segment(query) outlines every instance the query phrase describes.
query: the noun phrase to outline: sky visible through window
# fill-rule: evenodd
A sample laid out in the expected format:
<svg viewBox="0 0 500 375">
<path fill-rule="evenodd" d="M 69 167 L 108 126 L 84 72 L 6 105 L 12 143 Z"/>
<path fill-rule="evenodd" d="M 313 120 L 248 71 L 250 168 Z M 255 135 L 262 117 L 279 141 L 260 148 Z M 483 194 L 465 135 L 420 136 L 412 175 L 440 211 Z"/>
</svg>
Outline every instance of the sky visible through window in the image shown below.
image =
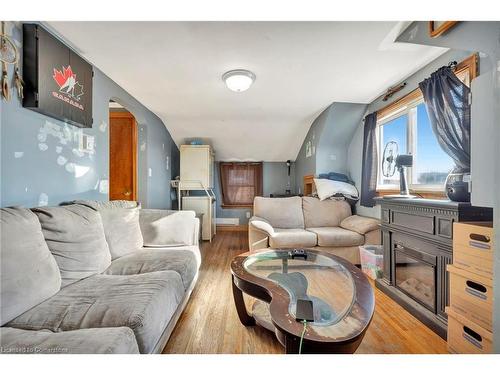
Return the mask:
<svg viewBox="0 0 500 375">
<path fill-rule="evenodd" d="M 412 184 L 439 185 L 443 185 L 449 172 L 453 169 L 454 165 L 453 161 L 441 148 L 433 132 L 427 112 L 423 102 L 416 107 L 416 127 L 415 131 L 416 145 L 416 150 L 408 150 L 414 154 L 413 178 Z M 381 141 L 381 156 L 387 143 L 391 141 L 397 142 L 399 147 L 399 154 L 403 154 L 407 153 L 407 142 L 408 136 L 407 132 L 408 114 L 405 114 L 383 125 Z M 381 177 L 382 184 L 399 184 L 399 174 L 396 172 L 392 178 Z"/>
<path fill-rule="evenodd" d="M 415 159 L 413 177 L 413 183 L 422 184 L 429 184 L 433 185 L 440 184 L 444 184 L 447 176 L 454 167 L 454 163 L 450 156 L 444 152 L 438 142 L 436 137 L 433 132 L 425 105 L 426 104 L 422 103 L 417 106 L 417 143 L 415 153 Z"/>
</svg>

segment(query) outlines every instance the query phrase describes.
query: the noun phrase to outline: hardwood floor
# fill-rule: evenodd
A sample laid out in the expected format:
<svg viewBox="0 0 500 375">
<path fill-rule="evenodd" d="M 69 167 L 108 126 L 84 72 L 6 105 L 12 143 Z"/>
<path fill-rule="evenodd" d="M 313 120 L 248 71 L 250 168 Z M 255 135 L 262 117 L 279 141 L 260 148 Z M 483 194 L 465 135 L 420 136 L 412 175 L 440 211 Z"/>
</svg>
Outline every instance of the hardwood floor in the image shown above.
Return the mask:
<svg viewBox="0 0 500 375">
<path fill-rule="evenodd" d="M 198 283 L 185 310 L 181 316 L 163 353 L 188 353 L 192 354 L 221 353 L 237 354 L 242 353 L 262 354 L 271 353 L 284 353 L 283 348 L 276 339 L 273 333 L 259 326 L 245 328 L 238 319 L 232 296 L 231 285 L 230 263 L 233 257 L 248 250 L 247 232 L 219 232 L 212 243 L 204 242 L 201 249 L 203 259 Z M 446 353 L 446 342 L 384 294 L 374 287 L 376 302 L 375 314 L 364 338 L 356 353 L 392 353 L 407 354 L 420 353 L 424 354 Z"/>
</svg>

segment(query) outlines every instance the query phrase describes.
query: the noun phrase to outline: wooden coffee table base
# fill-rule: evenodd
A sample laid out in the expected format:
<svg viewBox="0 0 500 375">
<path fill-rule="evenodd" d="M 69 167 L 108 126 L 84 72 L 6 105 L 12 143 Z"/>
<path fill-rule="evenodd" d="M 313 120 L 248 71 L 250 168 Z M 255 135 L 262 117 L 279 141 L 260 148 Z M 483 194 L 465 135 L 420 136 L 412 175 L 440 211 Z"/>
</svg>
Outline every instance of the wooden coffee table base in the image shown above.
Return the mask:
<svg viewBox="0 0 500 375">
<path fill-rule="evenodd" d="M 243 262 L 248 252 L 235 258 L 232 263 L 232 288 L 235 305 L 241 323 L 245 326 L 253 326 L 258 324 L 275 333 L 278 340 L 283 346 L 287 354 L 295 354 L 299 353 L 300 338 L 302 323 L 291 321 L 283 315 L 288 313 L 289 297 L 287 292 L 272 281 L 259 278 L 246 272 L 243 267 Z M 374 297 L 372 288 L 361 271 L 346 261 L 335 257 L 337 261 L 343 264 L 353 274 L 359 299 L 354 305 L 347 321 L 355 323 L 350 333 L 344 337 L 339 330 L 339 339 L 323 338 L 316 335 L 311 340 L 307 334 L 303 342 L 302 353 L 323 353 L 327 354 L 342 353 L 354 353 L 360 344 L 373 315 L 374 305 Z M 248 312 L 244 300 L 243 293 L 262 301 L 267 306 L 254 305 L 254 316 Z M 282 321 L 274 322 L 270 316 L 275 316 Z M 265 313 L 264 308 L 271 309 Z"/>
</svg>

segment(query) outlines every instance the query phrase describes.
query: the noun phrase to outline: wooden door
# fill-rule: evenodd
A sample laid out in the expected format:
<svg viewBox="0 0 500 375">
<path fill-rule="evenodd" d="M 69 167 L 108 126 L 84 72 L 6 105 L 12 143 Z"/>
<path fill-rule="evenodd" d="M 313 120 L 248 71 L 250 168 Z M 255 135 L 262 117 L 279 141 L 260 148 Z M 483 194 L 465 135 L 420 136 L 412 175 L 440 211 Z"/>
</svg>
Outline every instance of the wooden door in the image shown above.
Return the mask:
<svg viewBox="0 0 500 375">
<path fill-rule="evenodd" d="M 110 112 L 109 126 L 110 148 L 110 159 L 109 200 L 137 200 L 137 125 L 135 119 L 131 113 L 127 112 Z"/>
</svg>

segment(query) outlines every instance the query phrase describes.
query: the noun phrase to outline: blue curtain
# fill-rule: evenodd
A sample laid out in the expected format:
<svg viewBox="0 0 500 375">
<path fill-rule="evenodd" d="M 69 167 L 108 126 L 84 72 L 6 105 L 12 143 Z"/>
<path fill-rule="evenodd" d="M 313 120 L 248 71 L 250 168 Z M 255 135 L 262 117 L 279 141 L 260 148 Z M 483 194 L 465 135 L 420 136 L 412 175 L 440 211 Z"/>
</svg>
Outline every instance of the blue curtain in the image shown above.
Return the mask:
<svg viewBox="0 0 500 375">
<path fill-rule="evenodd" d="M 465 173 L 470 172 L 470 104 L 469 100 L 470 90 L 466 85 L 462 83 L 449 67 L 445 66 L 430 75 L 431 77 L 419 83 L 433 130 L 441 147 L 454 161 L 456 166 L 453 172 L 458 173 Z"/>
<path fill-rule="evenodd" d="M 376 206 L 374 199 L 376 195 L 377 174 L 378 170 L 378 157 L 376 137 L 377 121 L 377 113 L 375 112 L 366 116 L 364 120 L 364 128 L 362 170 L 361 193 L 360 202 L 361 206 L 370 207 Z"/>
</svg>

